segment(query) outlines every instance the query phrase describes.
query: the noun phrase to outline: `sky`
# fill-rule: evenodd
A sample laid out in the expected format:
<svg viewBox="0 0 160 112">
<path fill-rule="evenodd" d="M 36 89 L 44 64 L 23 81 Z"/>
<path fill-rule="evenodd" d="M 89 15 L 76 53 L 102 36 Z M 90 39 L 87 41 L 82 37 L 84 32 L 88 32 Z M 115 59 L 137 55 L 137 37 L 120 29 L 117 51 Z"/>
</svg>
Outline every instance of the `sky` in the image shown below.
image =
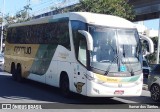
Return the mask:
<svg viewBox="0 0 160 112">
<path fill-rule="evenodd" d="M 149 29 L 158 30 L 159 28 L 159 19 L 154 19 L 150 20 L 144 21 L 144 25 Z"/>
<path fill-rule="evenodd" d="M 4 10 L 5 14 L 9 14 L 8 13 L 11 15 L 14 15 L 15 13 L 23 9 L 23 5 L 24 7 L 27 3 L 27 0 L 5 0 L 5 12 Z M 2 13 L 3 9 L 3 0 L 0 0 L 0 10 Z M 39 0 L 31 0 L 32 4 L 37 4 L 37 1 Z"/>
<path fill-rule="evenodd" d="M 35 13 L 33 12 L 39 13 L 43 11 L 48 9 L 49 11 L 50 9 L 50 7 L 53 6 L 58 6 L 60 7 L 62 5 L 67 5 L 77 3 L 79 2 L 79 0 L 4 0 L 5 2 L 5 11 L 4 11 L 6 15 L 9 13 L 10 16 L 11 14 L 11 16 L 16 14 L 18 11 L 23 10 L 25 5 L 27 5 L 28 1 L 30 1 L 31 6 L 30 4 L 30 7 L 33 9 L 29 12 L 31 13 Z M 3 0 L 0 0 L 0 12 L 2 12 L 3 10 Z M 69 1 L 67 3 L 63 4 L 61 4 L 65 1 Z"/>
<path fill-rule="evenodd" d="M 66 0 L 30 0 L 30 5 L 31 3 L 30 7 L 32 7 L 32 11 L 31 9 L 30 13 L 33 14 L 41 13 L 46 10 L 50 10 L 50 8 L 48 7 L 53 6 L 57 6 L 61 3 L 64 3 L 62 2 Z M 26 4 L 27 6 L 28 1 L 27 3 L 28 0 L 4 0 L 5 2 L 5 11 L 4 11 L 7 16 L 8 13 L 10 16 L 15 15 L 18 11 L 23 10 L 23 8 Z M 159 19 L 152 19 L 154 20 L 150 20 L 144 21 L 144 25 L 149 29 L 151 29 L 158 30 L 159 26 Z M 78 0 L 67 0 L 68 2 L 69 3 L 64 5 L 68 5 L 74 3 L 72 2 L 76 3 L 80 1 Z M 2 12 L 3 10 L 3 0 L 0 0 L 0 12 Z"/>
</svg>

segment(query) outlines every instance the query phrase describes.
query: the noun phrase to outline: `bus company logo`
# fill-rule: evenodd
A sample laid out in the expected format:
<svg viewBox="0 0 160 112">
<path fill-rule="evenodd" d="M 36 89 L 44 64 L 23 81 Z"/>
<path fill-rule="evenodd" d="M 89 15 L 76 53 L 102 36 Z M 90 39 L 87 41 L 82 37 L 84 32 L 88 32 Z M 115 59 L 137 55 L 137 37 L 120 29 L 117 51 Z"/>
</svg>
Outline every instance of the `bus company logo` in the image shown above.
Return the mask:
<svg viewBox="0 0 160 112">
<path fill-rule="evenodd" d="M 118 87 L 122 87 L 122 83 L 120 83 L 119 82 Z"/>
<path fill-rule="evenodd" d="M 14 48 L 14 52 L 19 53 L 19 52 L 23 52 L 25 54 L 31 54 L 31 47 L 18 46 L 15 46 Z"/>
<path fill-rule="evenodd" d="M 82 92 L 82 88 L 85 83 L 79 82 L 76 84 L 75 82 L 74 84 L 78 93 L 81 93 Z"/>
</svg>

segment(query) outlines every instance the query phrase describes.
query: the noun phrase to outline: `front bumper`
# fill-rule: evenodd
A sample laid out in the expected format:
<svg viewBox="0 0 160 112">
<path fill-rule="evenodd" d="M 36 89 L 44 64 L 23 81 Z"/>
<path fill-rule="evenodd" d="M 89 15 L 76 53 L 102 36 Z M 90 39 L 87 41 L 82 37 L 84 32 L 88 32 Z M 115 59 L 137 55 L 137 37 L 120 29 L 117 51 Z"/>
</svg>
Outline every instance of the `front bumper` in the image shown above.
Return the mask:
<svg viewBox="0 0 160 112">
<path fill-rule="evenodd" d="M 130 81 L 126 82 L 121 82 L 123 81 L 117 82 L 97 82 L 92 80 L 91 82 L 91 80 L 87 80 L 87 96 L 96 97 L 115 97 L 132 96 L 140 96 L 142 92 L 143 82 L 143 75 L 141 75 L 136 81 L 128 82 Z M 128 80 L 128 79 L 124 77 L 123 80 Z"/>
</svg>

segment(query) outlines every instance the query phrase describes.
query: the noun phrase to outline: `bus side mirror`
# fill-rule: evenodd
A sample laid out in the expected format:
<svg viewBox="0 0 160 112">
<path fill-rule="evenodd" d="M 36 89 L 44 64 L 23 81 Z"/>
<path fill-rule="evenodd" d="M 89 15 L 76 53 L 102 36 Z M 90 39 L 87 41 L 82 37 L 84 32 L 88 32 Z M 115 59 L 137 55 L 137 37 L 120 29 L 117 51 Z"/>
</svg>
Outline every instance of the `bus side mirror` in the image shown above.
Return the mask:
<svg viewBox="0 0 160 112">
<path fill-rule="evenodd" d="M 142 40 L 146 40 L 148 42 L 149 46 L 149 50 L 148 54 L 150 54 L 154 52 L 154 45 L 152 40 L 148 37 L 141 34 L 139 34 L 139 35 Z"/>
<path fill-rule="evenodd" d="M 85 36 L 85 37 L 87 41 L 87 49 L 91 51 L 93 51 L 93 39 L 90 33 L 86 31 L 82 30 L 78 30 L 79 33 Z"/>
</svg>

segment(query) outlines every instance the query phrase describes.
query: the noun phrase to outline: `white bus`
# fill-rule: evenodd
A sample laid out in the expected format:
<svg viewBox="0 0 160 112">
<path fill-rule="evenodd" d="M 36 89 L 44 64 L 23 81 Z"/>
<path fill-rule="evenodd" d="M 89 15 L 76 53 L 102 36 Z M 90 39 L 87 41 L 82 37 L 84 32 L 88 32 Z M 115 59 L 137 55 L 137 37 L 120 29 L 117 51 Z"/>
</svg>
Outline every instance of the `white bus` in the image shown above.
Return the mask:
<svg viewBox="0 0 160 112">
<path fill-rule="evenodd" d="M 8 28 L 7 35 L 5 51 L 5 63 L 4 67 L 6 71 L 11 73 L 13 78 L 18 81 L 22 81 L 24 78 L 33 80 L 60 88 L 62 92 L 65 96 L 69 95 L 70 91 L 87 96 L 96 97 L 131 96 L 137 96 L 141 95 L 143 82 L 142 64 L 142 60 L 141 45 L 139 36 L 136 28 L 133 23 L 129 21 L 119 17 L 109 15 L 99 14 L 84 12 L 70 12 L 51 16 L 12 25 Z M 153 51 L 153 47 L 151 44 L 150 51 L 151 53 Z"/>
</svg>

